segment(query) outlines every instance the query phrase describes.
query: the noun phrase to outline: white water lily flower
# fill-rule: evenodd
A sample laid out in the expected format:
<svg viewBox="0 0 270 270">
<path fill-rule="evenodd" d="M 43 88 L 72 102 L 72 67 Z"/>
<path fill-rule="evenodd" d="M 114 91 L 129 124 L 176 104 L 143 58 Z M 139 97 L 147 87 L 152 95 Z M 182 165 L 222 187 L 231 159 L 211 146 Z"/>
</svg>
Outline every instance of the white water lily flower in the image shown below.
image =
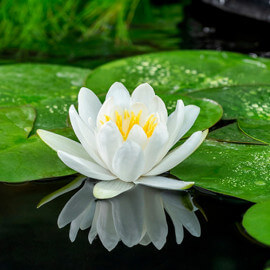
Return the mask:
<svg viewBox="0 0 270 270">
<path fill-rule="evenodd" d="M 205 138 L 208 131 L 194 133 L 180 146 L 169 152 L 172 147 L 193 125 L 200 111 L 199 107 L 192 105 L 184 106 L 182 100 L 178 100 L 175 111 L 168 116 L 164 102 L 157 96 L 149 84 L 141 84 L 135 89 L 131 96 L 123 84 L 116 82 L 110 88 L 106 96 L 106 101 L 102 105 L 98 98 L 91 90 L 84 88 L 80 89 L 78 100 L 78 114 L 73 104 L 69 110 L 70 120 L 75 133 L 81 143 L 78 143 L 62 136 L 43 130 L 38 130 L 39 136 L 52 148 L 56 151 L 60 159 L 69 167 L 85 176 L 101 180 L 94 187 L 94 197 L 102 199 L 111 198 L 131 189 L 138 184 L 165 189 L 178 190 L 190 188 L 194 183 L 175 180 L 162 177 L 154 177 L 170 170 L 189 156 L 198 148 Z"/>
<path fill-rule="evenodd" d="M 183 239 L 184 233 L 183 226 L 194 236 L 199 237 L 201 232 L 199 221 L 194 213 L 197 209 L 193 204 L 192 200 L 189 194 L 185 192 L 170 191 L 166 191 L 138 185 L 133 189 L 125 193 L 113 198 L 105 200 L 97 200 L 93 195 L 93 182 L 89 179 L 80 178 L 74 181 L 63 188 L 46 197 L 39 206 L 71 190 L 76 188 L 83 183 L 82 188 L 74 194 L 61 211 L 57 222 L 60 229 L 70 223 L 69 239 L 74 242 L 79 230 L 89 229 L 88 239 L 91 245 L 93 241 L 98 235 L 102 243 L 109 251 L 116 247 L 119 241 L 122 241 L 126 246 L 131 247 L 138 244 L 145 245 L 152 243 L 157 249 L 161 249 L 166 242 L 166 238 L 168 233 L 168 229 L 165 210 L 170 217 L 174 225 L 177 245 L 181 243 Z"/>
</svg>

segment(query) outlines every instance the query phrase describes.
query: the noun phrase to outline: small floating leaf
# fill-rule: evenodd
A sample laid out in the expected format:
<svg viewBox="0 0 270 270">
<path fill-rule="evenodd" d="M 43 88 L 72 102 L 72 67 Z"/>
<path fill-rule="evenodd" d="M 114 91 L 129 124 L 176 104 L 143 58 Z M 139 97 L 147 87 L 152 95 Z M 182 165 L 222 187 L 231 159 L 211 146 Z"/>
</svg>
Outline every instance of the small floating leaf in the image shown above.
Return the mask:
<svg viewBox="0 0 270 270">
<path fill-rule="evenodd" d="M 251 236 L 257 240 L 262 243 L 270 246 L 270 201 L 264 201 L 266 202 L 259 203 L 255 205 L 248 209 L 244 216 L 243 221 L 243 225 L 246 230 Z"/>
</svg>

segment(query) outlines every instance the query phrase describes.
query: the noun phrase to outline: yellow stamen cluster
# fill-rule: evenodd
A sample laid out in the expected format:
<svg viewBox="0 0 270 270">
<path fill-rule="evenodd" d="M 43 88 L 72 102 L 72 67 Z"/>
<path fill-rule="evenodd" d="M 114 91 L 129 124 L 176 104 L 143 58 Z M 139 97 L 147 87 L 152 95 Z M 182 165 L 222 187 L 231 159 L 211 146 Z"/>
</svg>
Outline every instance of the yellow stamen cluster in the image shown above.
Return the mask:
<svg viewBox="0 0 270 270">
<path fill-rule="evenodd" d="M 133 112 L 129 112 L 129 111 L 125 109 L 124 112 L 124 116 L 120 115 L 118 111 L 115 111 L 115 122 L 125 141 L 127 139 L 130 131 L 135 124 L 140 125 L 140 118 L 142 113 L 141 109 L 136 116 Z M 142 127 L 144 131 L 148 138 L 151 137 L 158 123 L 157 122 L 157 116 L 156 118 L 153 114 L 151 115 L 150 115 L 145 123 Z M 105 116 L 105 122 L 112 120 L 110 116 L 106 115 Z M 102 121 L 99 122 L 103 125 L 105 123 Z"/>
</svg>

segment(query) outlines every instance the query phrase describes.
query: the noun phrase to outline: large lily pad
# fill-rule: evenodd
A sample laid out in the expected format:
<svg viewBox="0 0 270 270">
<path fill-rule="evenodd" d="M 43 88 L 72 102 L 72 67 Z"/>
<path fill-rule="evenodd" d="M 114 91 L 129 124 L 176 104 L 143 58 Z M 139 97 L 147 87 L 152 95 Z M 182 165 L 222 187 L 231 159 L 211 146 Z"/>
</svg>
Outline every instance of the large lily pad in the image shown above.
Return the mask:
<svg viewBox="0 0 270 270">
<path fill-rule="evenodd" d="M 84 84 L 84 80 L 90 72 L 88 69 L 84 69 L 71 67 L 53 65 L 37 64 L 16 64 L 14 65 L 10 65 L 0 66 L 0 106 L 15 106 L 28 104 L 33 106 L 37 111 L 37 118 L 35 123 L 34 130 L 38 128 L 50 129 L 57 128 L 62 128 L 66 127 L 66 123 L 68 107 L 73 103 L 76 103 L 79 88 Z"/>
<path fill-rule="evenodd" d="M 212 139 L 223 142 L 243 143 L 248 144 L 266 144 L 262 142 L 254 139 L 248 136 L 243 132 L 240 130 L 236 122 L 235 122 L 222 127 L 217 129 L 209 133 L 208 138 L 208 139 Z"/>
<path fill-rule="evenodd" d="M 252 206 L 245 214 L 243 220 L 243 225 L 246 230 L 252 237 L 261 242 L 265 244 L 270 246 L 270 201 L 266 201 Z"/>
<path fill-rule="evenodd" d="M 12 107 L 0 108 L 0 127 L 1 133 L 0 138 L 0 181 L 7 182 L 19 182 L 44 178 L 54 177 L 73 174 L 74 172 L 63 164 L 56 155 L 57 154 L 41 141 L 37 135 L 31 136 L 29 139 L 28 136 L 31 131 L 36 116 L 34 108 L 27 106 L 22 106 L 20 107 Z M 72 130 L 68 128 L 56 130 L 54 132 L 73 138 L 74 134 Z"/>
<path fill-rule="evenodd" d="M 264 143 L 270 144 L 270 117 L 269 120 L 257 119 L 238 119 L 238 125 L 241 130 L 246 134 L 251 137 Z M 270 101 L 270 96 L 269 99 Z"/>
<path fill-rule="evenodd" d="M 232 86 L 216 88 L 201 90 L 189 94 L 193 97 L 202 98 L 208 98 L 212 99 L 216 101 L 222 106 L 224 110 L 223 119 L 235 119 L 240 118 L 259 119 L 263 119 L 270 120 L 270 105 L 269 101 L 270 97 L 270 85 L 252 85 L 247 86 L 244 85 L 240 86 Z"/>
<path fill-rule="evenodd" d="M 172 170 L 171 173 L 185 181 L 195 181 L 195 185 L 216 192 L 233 196 L 255 202 L 263 201 L 270 198 L 270 146 L 224 143 L 210 140 L 206 140 L 200 148 L 186 160 Z"/>
<path fill-rule="evenodd" d="M 133 90 L 138 84 L 147 82 L 153 86 L 158 93 L 180 93 L 194 91 L 194 89 L 200 89 L 232 85 L 247 84 L 270 83 L 270 60 L 259 58 L 252 58 L 248 56 L 234 53 L 211 51 L 174 51 L 172 52 L 164 52 L 132 57 L 112 62 L 101 66 L 93 71 L 88 78 L 86 84 L 90 88 L 99 92 L 106 92 L 109 87 L 113 82 L 118 81 L 122 82 L 126 85 L 128 89 Z"/>
</svg>

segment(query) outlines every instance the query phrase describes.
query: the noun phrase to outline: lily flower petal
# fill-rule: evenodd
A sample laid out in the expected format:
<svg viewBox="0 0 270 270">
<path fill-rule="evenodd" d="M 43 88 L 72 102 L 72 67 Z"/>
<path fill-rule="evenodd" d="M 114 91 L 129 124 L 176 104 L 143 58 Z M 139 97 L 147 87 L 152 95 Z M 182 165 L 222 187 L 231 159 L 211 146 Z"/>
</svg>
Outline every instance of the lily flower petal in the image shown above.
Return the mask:
<svg viewBox="0 0 270 270">
<path fill-rule="evenodd" d="M 144 155 L 141 147 L 136 143 L 128 140 L 129 141 L 125 141 L 122 145 L 116 152 L 112 162 L 113 171 L 119 178 L 120 179 L 127 182 L 131 182 L 136 180 L 142 174 L 145 162 L 144 157 Z"/>
<path fill-rule="evenodd" d="M 131 99 L 133 103 L 137 102 L 146 104 L 147 106 L 153 102 L 153 98 L 155 97 L 155 93 L 152 87 L 147 83 L 142 83 L 144 84 L 140 84 L 133 92 L 131 96 Z"/>
<path fill-rule="evenodd" d="M 130 111 L 134 112 L 135 116 L 136 115 L 140 114 L 140 117 L 139 124 L 143 126 L 144 125 L 146 121 L 149 116 L 150 113 L 147 106 L 143 103 L 135 102 L 136 103 L 132 103 L 130 107 Z"/>
<path fill-rule="evenodd" d="M 72 105 L 69 110 L 69 114 L 71 123 L 74 131 L 77 137 L 88 154 L 94 161 L 104 167 L 107 167 L 104 163 L 100 158 L 97 149 L 96 142 L 96 138 L 94 132 L 90 129 L 88 125 L 85 124 L 78 114 L 74 106 Z"/>
<path fill-rule="evenodd" d="M 87 124 L 88 124 L 88 120 L 90 117 L 94 123 L 95 121 L 99 111 L 102 105 L 99 99 L 98 98 L 91 90 L 84 87 L 83 86 L 80 90 L 78 97 L 78 108 L 79 114 L 83 121 Z"/>
<path fill-rule="evenodd" d="M 98 199 L 105 199 L 112 198 L 120 194 L 129 190 L 134 187 L 134 184 L 129 182 L 125 182 L 120 180 L 115 180 L 111 181 L 102 181 L 97 183 L 94 187 L 93 192 L 94 196 Z"/>
<path fill-rule="evenodd" d="M 122 136 L 118 128 L 114 122 L 110 121 L 108 122 L 107 122 L 101 127 L 96 136 L 97 138 L 97 145 L 99 153 L 99 154 L 103 160 L 106 164 L 108 168 L 112 171 L 112 161 L 115 154 L 117 150 L 121 145 L 123 140 Z"/>
<path fill-rule="evenodd" d="M 106 100 L 112 97 L 116 106 L 121 106 L 128 107 L 130 103 L 130 95 L 128 91 L 125 86 L 121 83 L 119 82 L 115 82 L 110 88 L 106 96 Z"/>
<path fill-rule="evenodd" d="M 148 176 L 157 175 L 158 175 L 170 170 L 171 169 L 180 163 L 193 153 L 200 145 L 204 140 L 208 133 L 208 130 L 207 130 L 203 132 L 199 131 L 192 134 L 184 143 L 167 154 L 161 162 L 148 173 L 144 175 Z"/>
<path fill-rule="evenodd" d="M 177 103 L 176 108 L 174 112 L 170 114 L 167 125 L 169 134 L 169 139 L 167 144 L 165 148 L 165 155 L 169 150 L 174 144 L 175 140 L 179 133 L 183 124 L 185 114 L 184 113 L 184 108 L 185 108 L 184 104 L 182 100 L 178 100 Z"/>
<path fill-rule="evenodd" d="M 151 113 L 155 112 L 159 112 L 161 122 L 167 124 L 168 114 L 165 104 L 161 98 L 156 95 L 155 95 L 153 99 L 153 102 L 151 107 L 150 108 Z"/>
<path fill-rule="evenodd" d="M 192 105 L 186 105 L 184 109 L 184 120 L 180 130 L 179 131 L 179 132 L 175 139 L 173 144 L 174 144 L 180 140 L 189 130 L 193 125 L 197 118 L 200 112 L 200 108 L 198 106 Z"/>
<path fill-rule="evenodd" d="M 80 143 L 77 142 L 65 137 L 45 130 L 39 129 L 38 128 L 37 133 L 42 140 L 50 147 L 54 150 L 57 151 L 63 151 L 72 155 L 83 158 L 88 160 L 92 160 Z"/>
<path fill-rule="evenodd" d="M 132 141 L 138 144 L 143 150 L 145 146 L 146 146 L 148 138 L 144 131 L 142 127 L 136 124 L 137 125 L 134 125 L 130 131 L 127 139 L 130 141 Z"/>
<path fill-rule="evenodd" d="M 146 177 L 142 177 L 135 181 L 134 183 L 152 187 L 157 188 L 171 190 L 184 190 L 190 188 L 192 185 L 193 187 L 194 182 L 188 182 L 176 180 L 170 178 L 159 176 L 150 176 Z"/>
<path fill-rule="evenodd" d="M 71 198 L 66 204 L 59 215 L 57 223 L 59 228 L 62 228 L 75 219 L 80 215 L 91 202 L 94 198 L 95 197 L 91 196 L 91 191 L 93 188 L 93 184 L 87 181 L 86 181 L 83 187 L 76 193 Z"/>
<path fill-rule="evenodd" d="M 108 171 L 108 170 L 101 166 L 93 162 L 74 156 L 62 151 L 58 151 L 57 153 L 59 157 L 67 166 L 76 171 L 86 176 L 97 179 L 104 180 L 112 180 L 117 178 L 117 177 Z"/>
<path fill-rule="evenodd" d="M 148 172 L 155 166 L 162 150 L 164 146 L 167 142 L 169 137 L 168 133 L 167 126 L 162 123 L 160 123 L 156 128 L 152 136 L 148 139 L 148 143 L 144 150 L 145 159 L 144 174 Z"/>
</svg>

